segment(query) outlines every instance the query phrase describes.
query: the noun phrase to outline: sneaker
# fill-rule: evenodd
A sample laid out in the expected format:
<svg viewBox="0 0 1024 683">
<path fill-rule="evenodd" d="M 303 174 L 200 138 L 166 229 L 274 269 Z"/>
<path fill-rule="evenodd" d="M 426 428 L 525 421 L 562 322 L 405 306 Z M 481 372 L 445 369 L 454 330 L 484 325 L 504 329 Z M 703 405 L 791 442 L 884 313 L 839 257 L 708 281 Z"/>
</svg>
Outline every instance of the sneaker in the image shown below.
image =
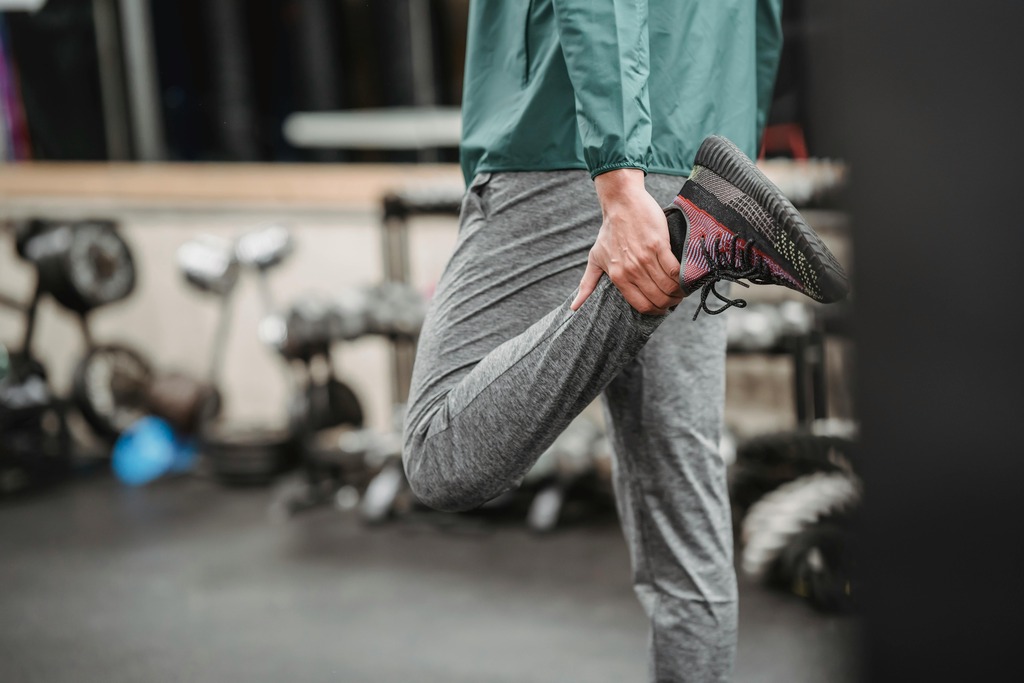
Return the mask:
<svg viewBox="0 0 1024 683">
<path fill-rule="evenodd" d="M 717 314 L 733 306 L 744 307 L 744 299 L 727 299 L 715 289 L 715 284 L 723 280 L 748 286 L 742 279 L 754 284 L 777 284 L 797 291 L 818 302 L 829 303 L 844 299 L 850 289 L 847 276 L 833 255 L 786 198 L 734 144 L 722 137 L 712 136 L 705 140 L 696 155 L 693 170 L 672 205 L 666 209 L 674 251 L 682 264 L 681 287 L 687 296 L 701 289 L 701 304 L 693 318 L 702 310 L 709 314 Z M 708 294 L 714 294 L 724 305 L 714 310 L 707 305 Z"/>
</svg>

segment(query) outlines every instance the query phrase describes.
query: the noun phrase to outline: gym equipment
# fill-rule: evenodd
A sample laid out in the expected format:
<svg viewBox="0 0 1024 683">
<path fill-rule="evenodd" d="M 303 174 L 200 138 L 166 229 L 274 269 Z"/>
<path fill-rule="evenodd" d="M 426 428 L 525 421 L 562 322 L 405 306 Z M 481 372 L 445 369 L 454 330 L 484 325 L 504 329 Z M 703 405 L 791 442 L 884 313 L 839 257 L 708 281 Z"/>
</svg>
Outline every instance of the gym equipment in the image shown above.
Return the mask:
<svg viewBox="0 0 1024 683">
<path fill-rule="evenodd" d="M 595 422 L 581 414 L 572 421 L 541 456 L 528 475 L 525 484 L 534 479 L 536 491 L 531 500 L 526 517 L 528 529 L 538 533 L 546 533 L 555 530 L 570 495 L 580 496 L 595 480 L 595 461 L 601 452 L 610 458 L 610 444 Z"/>
<path fill-rule="evenodd" d="M 198 450 L 208 462 L 215 479 L 226 485 L 263 485 L 271 482 L 277 475 L 297 465 L 296 441 L 290 429 L 268 429 L 261 426 L 225 425 L 216 420 L 223 403 L 219 381 L 231 321 L 232 297 L 244 269 L 254 273 L 265 310 L 269 314 L 274 308 L 266 273 L 284 261 L 294 248 L 290 234 L 284 226 L 271 224 L 257 227 L 230 241 L 205 234 L 180 245 L 177 255 L 179 269 L 188 285 L 219 299 L 221 309 L 204 383 L 206 398 L 199 414 L 197 430 Z"/>
<path fill-rule="evenodd" d="M 849 431 L 834 427 L 832 431 L 825 431 L 821 426 L 776 434 L 762 435 L 748 439 L 738 446 L 735 461 L 729 472 L 729 488 L 734 510 L 737 518 L 742 518 L 755 502 L 778 487 L 801 476 L 818 472 L 853 471 L 848 456 L 854 445 Z"/>
<path fill-rule="evenodd" d="M 285 516 L 333 501 L 341 507 L 355 507 L 364 521 L 374 523 L 389 518 L 393 506 L 407 490 L 401 465 L 400 434 L 397 428 L 381 433 L 363 428 L 363 413 L 358 399 L 351 389 L 335 377 L 332 351 L 336 344 L 368 335 L 384 336 L 394 344 L 413 344 L 425 319 L 425 300 L 415 289 L 405 283 L 387 282 L 344 290 L 332 299 L 304 297 L 282 314 L 269 316 L 261 323 L 260 332 L 263 341 L 278 351 L 297 371 L 297 387 L 291 407 L 293 429 L 302 448 L 306 482 L 286 484 L 275 499 L 275 514 Z M 401 405 L 397 405 L 392 425 L 401 425 Z"/>
<path fill-rule="evenodd" d="M 111 459 L 114 472 L 123 483 L 134 486 L 142 485 L 169 474 L 187 472 L 192 468 L 196 458 L 196 449 L 194 443 L 178 434 L 171 424 L 157 417 L 149 416 L 139 420 L 121 434 L 114 446 Z"/>
<path fill-rule="evenodd" d="M 91 428 L 100 437 L 113 441 L 119 433 L 144 414 L 143 398 L 152 374 L 149 363 L 136 351 L 120 344 L 102 345 L 94 343 L 88 323 L 89 315 L 96 309 L 122 300 L 134 290 L 135 268 L 129 248 L 120 235 L 114 222 L 106 220 L 63 221 L 34 218 L 14 223 L 16 253 L 35 267 L 37 273 L 36 288 L 27 305 L 0 296 L 0 302 L 24 313 L 25 327 L 20 354 L 32 358 L 31 346 L 39 302 L 47 294 L 78 317 L 87 351 L 74 370 L 72 401 Z"/>
<path fill-rule="evenodd" d="M 861 496 L 861 483 L 851 472 L 815 472 L 797 478 L 782 485 L 764 496 L 751 506 L 742 523 L 743 552 L 741 565 L 745 573 L 753 578 L 762 579 L 792 537 L 827 516 L 849 512 L 859 503 Z"/>
<path fill-rule="evenodd" d="M 824 612 L 846 612 L 854 609 L 856 600 L 855 585 L 849 566 L 847 543 L 850 533 L 850 517 L 846 515 L 833 515 L 821 519 L 813 525 L 791 537 L 769 570 L 765 578 L 766 582 L 805 598 L 816 608 Z"/>
<path fill-rule="evenodd" d="M 39 286 L 66 308 L 77 313 L 85 313 L 95 308 L 121 300 L 133 291 L 135 280 L 134 263 L 127 245 L 116 231 L 116 225 L 111 221 L 91 220 L 72 222 L 31 219 L 17 229 L 16 243 L 19 254 L 37 268 L 40 281 Z"/>
<path fill-rule="evenodd" d="M 767 494 L 752 506 L 742 522 L 742 541 L 741 566 L 745 574 L 753 579 L 784 586 L 809 599 L 819 608 L 825 610 L 841 608 L 850 592 L 850 582 L 843 565 L 842 550 L 846 535 L 846 528 L 837 524 L 836 520 L 852 514 L 859 504 L 861 497 L 861 483 L 857 477 L 847 472 L 815 472 L 790 481 Z"/>
<path fill-rule="evenodd" d="M 823 611 L 843 611 L 853 605 L 849 566 L 845 548 L 850 531 L 848 521 L 859 507 L 862 487 L 851 462 L 857 430 L 854 422 L 825 417 L 825 379 L 824 342 L 826 335 L 849 334 L 847 311 L 788 302 L 781 304 L 761 304 L 733 313 L 728 320 L 728 348 L 730 353 L 791 354 L 793 362 L 798 429 L 780 434 L 760 435 L 740 443 L 728 472 L 730 494 L 740 547 L 741 570 L 752 579 L 793 592 Z"/>
<path fill-rule="evenodd" d="M 383 434 L 366 433 L 357 437 L 350 435 L 340 448 L 352 458 L 362 446 L 364 458 L 376 472 L 370 479 L 359 507 L 359 514 L 364 521 L 373 523 L 383 521 L 399 511 L 407 511 L 418 505 L 405 477 L 401 462 L 401 432 L 412 372 L 416 340 L 425 315 L 426 306 L 421 296 L 409 285 L 410 271 L 408 221 L 411 217 L 427 215 L 458 216 L 464 188 L 451 186 L 408 188 L 387 193 L 383 199 L 381 228 L 384 283 L 364 290 L 367 300 L 367 333 L 384 335 L 391 343 L 391 369 L 393 414 L 389 431 Z"/>
<path fill-rule="evenodd" d="M 27 493 L 61 481 L 71 472 L 71 436 L 65 419 L 66 407 L 52 395 L 45 370 L 40 363 L 22 354 L 9 355 L 4 347 L 0 345 L 0 398 L 0 498 Z"/>
<path fill-rule="evenodd" d="M 149 413 L 166 421 L 180 436 L 193 436 L 203 423 L 219 415 L 221 398 L 219 392 L 210 385 L 182 372 L 175 371 L 159 372 L 151 383 L 146 400 Z"/>
<path fill-rule="evenodd" d="M 386 194 L 382 201 L 382 218 L 381 227 L 384 281 L 409 284 L 411 277 L 411 270 L 409 252 L 408 222 L 411 217 L 436 215 L 458 217 L 464 190 L 461 186 L 408 187 Z M 406 338 L 393 338 L 392 343 L 392 400 L 394 405 L 401 406 L 407 401 L 415 350 L 414 341 Z"/>
<path fill-rule="evenodd" d="M 735 463 L 729 468 L 729 487 L 740 544 L 740 564 L 745 575 L 757 581 L 793 592 L 823 611 L 844 611 L 853 605 L 849 561 L 845 548 L 850 532 L 849 520 L 858 510 L 862 494 L 862 485 L 854 470 L 850 457 L 855 444 L 856 426 L 852 421 L 833 419 L 817 420 L 795 431 L 755 437 L 738 445 Z"/>
<path fill-rule="evenodd" d="M 367 303 L 366 312 L 366 333 L 387 336 L 393 340 L 414 340 L 418 335 L 424 321 L 426 310 L 425 303 L 422 296 L 408 284 L 397 282 L 385 282 L 367 288 L 364 295 Z"/>
<path fill-rule="evenodd" d="M 74 372 L 72 395 L 76 407 L 97 434 L 108 439 L 114 439 L 144 414 L 146 401 L 145 396 L 152 378 L 151 365 L 137 351 L 119 344 L 92 347 L 78 364 Z"/>
<path fill-rule="evenodd" d="M 336 300 L 307 296 L 293 303 L 285 313 L 267 317 L 260 325 L 260 339 L 276 350 L 294 370 L 295 386 L 289 408 L 291 431 L 299 450 L 304 477 L 302 481 L 289 483 L 278 491 L 271 506 L 275 516 L 287 516 L 331 501 L 360 468 L 359 458 L 348 457 L 337 446 L 339 437 L 350 430 L 361 428 L 365 420 L 361 403 L 353 390 L 336 376 L 332 352 L 337 342 L 354 339 L 366 333 L 366 317 L 365 298 L 360 290 L 347 290 Z"/>
<path fill-rule="evenodd" d="M 758 354 L 791 356 L 793 364 L 794 395 L 796 418 L 803 425 L 826 415 L 826 374 L 824 360 L 824 319 L 819 312 L 823 307 L 802 302 L 787 301 L 777 304 L 750 304 L 745 308 L 731 311 L 727 318 L 727 352 L 732 355 Z"/>
<path fill-rule="evenodd" d="M 178 253 L 179 265 L 189 285 L 220 298 L 222 310 L 207 376 L 208 386 L 217 387 L 228 329 L 231 297 L 243 272 L 255 273 L 266 315 L 257 329 L 260 339 L 279 354 L 291 370 L 288 376 L 293 389 L 288 408 L 289 421 L 286 430 L 219 426 L 207 420 L 201 432 L 200 449 L 210 459 L 214 473 L 223 483 L 266 484 L 282 473 L 302 464 L 309 485 L 303 494 L 301 485 L 288 488 L 289 502 L 277 504 L 293 512 L 323 502 L 329 482 L 337 482 L 352 465 L 336 449 L 337 431 L 361 427 L 364 419 L 361 403 L 353 390 L 336 376 L 332 355 L 333 344 L 371 333 L 387 334 L 413 334 L 410 307 L 402 292 L 389 291 L 390 297 L 371 332 L 368 324 L 369 296 L 382 296 L 362 289 L 350 289 L 333 298 L 306 295 L 291 304 L 284 312 L 276 313 L 266 274 L 290 256 L 294 246 L 290 233 L 281 225 L 265 225 L 241 234 L 233 243 L 205 235 L 182 245 Z"/>
</svg>

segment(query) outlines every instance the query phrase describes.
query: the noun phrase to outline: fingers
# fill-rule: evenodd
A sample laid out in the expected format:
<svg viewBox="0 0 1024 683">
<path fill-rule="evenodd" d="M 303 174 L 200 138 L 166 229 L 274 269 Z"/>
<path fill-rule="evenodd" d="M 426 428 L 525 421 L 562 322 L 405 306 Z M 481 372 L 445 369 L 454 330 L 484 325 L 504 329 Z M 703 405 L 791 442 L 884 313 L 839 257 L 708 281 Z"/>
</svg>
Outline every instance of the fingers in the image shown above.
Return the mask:
<svg viewBox="0 0 1024 683">
<path fill-rule="evenodd" d="M 651 277 L 647 271 L 637 264 L 622 266 L 612 266 L 608 272 L 609 277 L 630 305 L 639 312 L 647 314 L 664 314 L 671 308 L 679 304 L 682 298 L 682 291 L 671 293 L 664 292 L 661 285 Z"/>
<path fill-rule="evenodd" d="M 680 303 L 683 295 L 678 283 L 679 266 L 666 245 L 664 250 L 672 263 L 669 272 L 664 271 L 658 252 L 651 250 L 625 264 L 615 263 L 603 267 L 602 251 L 598 249 L 591 254 L 586 270 L 581 280 L 578 293 L 571 305 L 571 310 L 576 311 L 596 288 L 602 274 L 606 272 L 612 282 L 631 306 L 639 312 L 654 315 L 663 315 Z"/>
<path fill-rule="evenodd" d="M 656 256 L 661 270 L 671 281 L 671 286 L 673 288 L 665 293 L 674 294 L 680 293 L 680 275 L 682 266 L 671 250 L 670 244 L 666 240 L 656 252 Z"/>
<path fill-rule="evenodd" d="M 678 280 L 679 264 L 674 258 L 667 245 L 658 245 L 649 249 L 623 268 L 619 279 L 630 283 L 655 310 L 666 310 L 678 305 L 683 296 Z M 638 311 L 646 313 L 651 312 L 633 304 Z M 666 268 L 666 260 L 670 261 Z"/>
<path fill-rule="evenodd" d="M 637 285 L 629 282 L 615 283 L 620 292 L 629 304 L 636 310 L 641 313 L 649 315 L 664 315 L 668 313 L 670 306 L 675 304 L 664 305 L 660 305 L 651 300 L 648 294 L 642 290 Z M 662 297 L 655 296 L 660 301 L 662 301 Z"/>
<path fill-rule="evenodd" d="M 602 199 L 603 222 L 596 241 L 589 255 L 587 269 L 581 281 L 579 291 L 571 305 L 572 310 L 577 310 L 596 287 L 602 273 L 606 273 L 633 309 L 646 314 L 664 314 L 679 304 L 684 296 L 679 281 L 681 265 L 671 252 L 667 221 L 663 209 L 641 186 L 633 192 L 613 193 Z"/>
<path fill-rule="evenodd" d="M 591 259 L 588 263 L 586 270 L 581 280 L 578 293 L 571 305 L 571 310 L 576 311 L 595 289 L 600 279 L 603 270 Z"/>
<path fill-rule="evenodd" d="M 640 313 L 655 315 L 663 315 L 680 302 L 683 297 L 666 295 L 648 278 L 641 286 L 626 277 L 627 272 L 624 268 L 610 267 L 609 277 L 629 304 Z M 576 312 L 596 288 L 601 276 L 605 271 L 591 258 L 581 280 L 577 295 L 569 307 Z"/>
</svg>

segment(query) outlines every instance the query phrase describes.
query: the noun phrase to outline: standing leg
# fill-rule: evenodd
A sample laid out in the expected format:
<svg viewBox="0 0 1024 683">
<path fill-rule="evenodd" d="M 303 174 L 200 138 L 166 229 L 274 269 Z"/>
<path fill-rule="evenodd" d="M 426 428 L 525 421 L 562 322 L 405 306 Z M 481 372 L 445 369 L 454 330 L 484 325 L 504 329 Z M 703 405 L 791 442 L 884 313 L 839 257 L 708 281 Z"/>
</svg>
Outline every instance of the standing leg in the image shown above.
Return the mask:
<svg viewBox="0 0 1024 683">
<path fill-rule="evenodd" d="M 604 392 L 604 407 L 615 451 L 614 480 L 620 517 L 631 555 L 635 590 L 651 622 L 650 669 L 651 681 L 728 681 L 731 674 L 736 646 L 737 608 L 736 580 L 733 566 L 731 512 L 726 488 L 725 467 L 718 451 L 724 404 L 725 316 L 703 316 L 692 322 L 699 297 L 689 297 L 670 315 L 633 362 L 625 366 Z M 648 179 L 648 188 L 660 202 L 667 202 L 678 190 L 677 180 L 656 176 Z"/>
</svg>

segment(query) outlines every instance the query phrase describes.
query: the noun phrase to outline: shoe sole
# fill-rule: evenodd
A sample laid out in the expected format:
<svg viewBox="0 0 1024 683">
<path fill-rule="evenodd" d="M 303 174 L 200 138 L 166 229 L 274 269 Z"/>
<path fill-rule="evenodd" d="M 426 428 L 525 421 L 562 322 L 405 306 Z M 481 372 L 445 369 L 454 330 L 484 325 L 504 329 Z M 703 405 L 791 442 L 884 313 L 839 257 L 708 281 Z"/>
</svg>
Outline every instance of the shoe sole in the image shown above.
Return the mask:
<svg viewBox="0 0 1024 683">
<path fill-rule="evenodd" d="M 697 153 L 694 164 L 704 167 L 715 173 L 755 200 L 773 219 L 808 261 L 818 277 L 817 287 L 822 297 L 817 299 L 825 304 L 843 300 L 849 293 L 849 281 L 843 269 L 831 252 L 782 192 L 757 167 L 749 158 L 730 141 L 719 136 L 710 136 L 703 143 Z"/>
</svg>

